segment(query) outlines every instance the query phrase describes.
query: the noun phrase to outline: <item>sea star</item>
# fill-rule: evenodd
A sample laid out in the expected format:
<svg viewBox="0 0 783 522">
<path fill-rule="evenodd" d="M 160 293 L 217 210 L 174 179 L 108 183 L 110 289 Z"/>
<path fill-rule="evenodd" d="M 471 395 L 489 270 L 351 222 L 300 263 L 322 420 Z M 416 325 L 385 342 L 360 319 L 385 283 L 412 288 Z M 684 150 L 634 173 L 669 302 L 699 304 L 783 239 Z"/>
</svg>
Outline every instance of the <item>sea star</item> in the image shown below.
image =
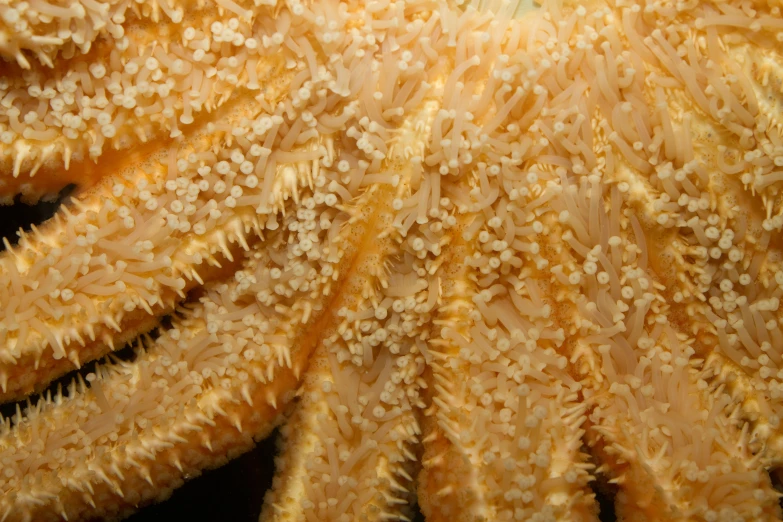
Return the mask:
<svg viewBox="0 0 783 522">
<path fill-rule="evenodd" d="M 208 1 L 31 0 L 0 3 L 0 53 L 6 60 L 0 78 L 0 193 L 9 201 L 19 194 L 33 201 L 74 182 L 81 190 L 48 222 L 0 255 L 0 401 L 20 400 L 74 369 L 140 336 L 139 347 L 131 361 L 110 357 L 64 390 L 53 390 L 0 424 L 0 521 L 120 518 L 167 495 L 184 480 L 234 457 L 283 422 L 277 478 L 263 505 L 262 520 L 406 520 L 417 499 L 427 520 L 595 520 L 599 514 L 589 483 L 600 471 L 618 485 L 617 512 L 626 520 L 773 520 L 782 516 L 767 471 L 781 464 L 783 445 L 778 429 L 783 407 L 781 228 L 783 224 L 783 21 L 776 1 L 549 2 L 536 11 L 513 2 L 390 1 Z"/>
</svg>

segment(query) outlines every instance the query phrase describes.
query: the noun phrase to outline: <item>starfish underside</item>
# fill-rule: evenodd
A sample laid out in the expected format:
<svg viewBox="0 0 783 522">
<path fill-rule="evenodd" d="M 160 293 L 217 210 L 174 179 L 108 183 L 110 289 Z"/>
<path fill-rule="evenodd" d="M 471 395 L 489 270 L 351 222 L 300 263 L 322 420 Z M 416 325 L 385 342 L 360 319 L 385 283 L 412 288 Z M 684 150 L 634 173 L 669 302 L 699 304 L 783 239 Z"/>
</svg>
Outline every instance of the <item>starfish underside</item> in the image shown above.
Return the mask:
<svg viewBox="0 0 783 522">
<path fill-rule="evenodd" d="M 117 518 L 165 497 L 185 480 L 240 454 L 281 425 L 277 474 L 260 516 L 265 521 L 407 520 L 417 501 L 427 521 L 598 520 L 598 507 L 589 484 L 599 473 L 618 486 L 616 512 L 622 520 L 732 521 L 781 519 L 769 473 L 783 462 L 783 334 L 779 299 L 783 293 L 783 24 L 780 1 L 549 2 L 537 9 L 513 2 L 209 0 L 0 1 L 0 199 L 49 199 L 70 182 L 79 187 L 53 218 L 0 253 L 0 402 L 20 401 L 88 362 L 108 356 L 65 387 L 47 391 L 0 422 L 0 522 Z M 130 360 L 106 354 L 138 338 L 138 349 Z"/>
</svg>

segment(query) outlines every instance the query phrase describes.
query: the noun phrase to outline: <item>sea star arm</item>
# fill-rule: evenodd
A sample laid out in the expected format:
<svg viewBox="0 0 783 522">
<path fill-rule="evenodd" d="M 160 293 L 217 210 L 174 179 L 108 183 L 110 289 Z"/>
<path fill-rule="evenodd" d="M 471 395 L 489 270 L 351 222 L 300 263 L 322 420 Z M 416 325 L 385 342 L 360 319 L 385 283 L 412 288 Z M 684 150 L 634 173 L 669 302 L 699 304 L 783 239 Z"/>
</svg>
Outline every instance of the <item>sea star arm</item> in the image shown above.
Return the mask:
<svg viewBox="0 0 783 522">
<path fill-rule="evenodd" d="M 15 60 L 23 69 L 29 69 L 32 65 L 24 51 L 30 51 L 38 61 L 49 67 L 53 67 L 58 54 L 72 55 L 88 53 L 96 39 L 107 35 L 119 42 L 124 34 L 122 25 L 129 7 L 138 18 L 147 17 L 156 24 L 161 21 L 161 14 L 175 23 L 182 22 L 184 13 L 183 6 L 168 0 L 157 1 L 141 4 L 116 1 L 68 1 L 56 0 L 47 2 L 36 0 L 31 2 L 5 2 L 0 8 L 0 55 L 9 60 Z"/>
<path fill-rule="evenodd" d="M 299 379 L 318 340 L 323 324 L 334 312 L 329 308 L 334 288 L 349 276 L 358 249 L 369 230 L 360 217 L 348 224 L 341 235 L 329 236 L 325 227 L 315 248 L 319 253 L 331 252 L 330 261 L 313 261 L 299 249 L 294 223 L 301 223 L 293 213 L 280 231 L 267 239 L 270 255 L 255 251 L 245 253 L 242 267 L 229 283 L 216 283 L 196 305 L 180 310 L 174 323 L 131 362 L 121 362 L 100 367 L 87 378 L 90 387 L 75 383 L 67 394 L 45 399 L 13 419 L 5 419 L 0 438 L 0 460 L 3 468 L 0 513 L 7 520 L 104 517 L 126 514 L 138 505 L 164 497 L 181 482 L 181 477 L 219 464 L 250 447 L 254 437 L 265 436 L 275 425 L 283 408 L 293 396 Z M 372 263 L 363 267 L 374 271 Z"/>
<path fill-rule="evenodd" d="M 700 72 L 713 84 L 704 90 L 711 97 L 718 91 L 727 105 L 722 110 L 712 101 L 706 111 L 697 89 L 687 81 L 671 80 L 671 63 L 663 59 L 669 42 L 645 24 L 635 24 L 645 48 L 659 57 L 648 64 L 655 72 L 647 77 L 648 96 L 663 101 L 663 85 L 666 81 L 667 112 L 660 111 L 663 126 L 668 126 L 660 151 L 647 157 L 656 174 L 648 178 L 619 161 L 618 180 L 629 189 L 624 195 L 644 232 L 648 259 L 673 329 L 686 337 L 697 358 L 704 358 L 706 371 L 701 376 L 717 397 L 726 392 L 740 409 L 732 414 L 749 423 L 748 445 L 753 453 L 763 452 L 767 464 L 780 462 L 783 451 L 777 429 L 783 411 L 779 399 L 780 356 L 774 348 L 782 342 L 778 298 L 783 277 L 779 277 L 781 212 L 777 165 L 783 165 L 783 137 L 780 117 L 783 56 L 772 45 L 767 49 L 764 42 L 780 37 L 780 22 L 762 11 L 753 15 L 732 11 L 730 16 L 718 16 L 703 6 L 690 14 L 696 21 L 693 27 L 676 22 L 667 31 L 680 36 L 689 50 L 676 65 Z M 642 120 L 656 117 L 654 107 L 641 105 L 635 118 Z M 633 10 L 625 9 L 623 17 L 633 18 Z M 729 105 L 736 116 L 727 119 Z M 743 30 L 755 25 L 757 33 Z"/>
<path fill-rule="evenodd" d="M 351 212 L 339 211 L 334 207 L 339 198 L 332 191 L 339 190 L 340 200 L 351 194 L 346 188 L 340 188 L 337 181 L 327 179 L 331 175 L 323 170 L 315 180 L 316 194 L 301 201 L 305 208 L 313 211 L 296 211 L 281 226 L 276 223 L 271 226 L 275 219 L 273 213 L 266 224 L 267 235 L 275 236 L 277 228 L 286 234 L 286 239 L 277 243 L 268 237 L 264 241 L 265 250 L 273 260 L 280 259 L 281 254 L 275 253 L 275 249 L 287 244 L 289 249 L 299 256 L 303 256 L 315 263 L 320 259 L 327 263 L 335 256 L 339 259 L 353 259 L 358 249 L 361 255 L 349 266 L 358 266 L 359 275 L 352 274 L 350 267 L 327 268 L 319 267 L 324 275 L 321 286 L 308 288 L 300 279 L 305 275 L 310 276 L 306 266 L 295 265 L 265 270 L 265 276 L 254 279 L 253 287 L 257 292 L 251 294 L 270 311 L 274 309 L 276 321 L 292 320 L 284 313 L 286 308 L 276 301 L 275 293 L 281 292 L 290 299 L 290 310 L 305 321 L 313 314 L 321 313 L 330 306 L 330 276 L 335 278 L 335 288 L 344 288 L 347 298 L 353 299 L 356 292 L 364 294 L 362 278 L 365 271 L 378 278 L 378 266 L 383 266 L 383 260 L 389 253 L 376 252 L 372 245 L 378 240 L 378 233 L 385 229 L 387 236 L 397 225 L 391 213 L 393 186 L 400 190 L 407 190 L 413 170 L 406 164 L 409 155 L 421 147 L 419 138 L 414 138 L 428 127 L 427 123 L 434 112 L 430 104 L 425 104 L 420 118 L 415 116 L 407 120 L 408 131 L 393 148 L 401 155 L 391 154 L 393 160 L 389 168 L 398 173 L 396 179 L 386 174 L 376 176 L 384 181 L 373 189 L 369 189 Z M 317 340 L 321 330 L 327 326 L 317 321 L 311 332 L 303 337 L 312 348 Z M 251 278 L 242 271 L 235 277 L 244 293 L 248 291 L 247 287 Z M 297 183 L 293 186 L 285 185 L 274 193 L 283 200 L 285 191 L 293 191 L 293 196 L 298 198 Z M 310 221 L 319 226 L 317 238 L 309 238 Z M 281 358 L 281 366 L 286 360 L 287 347 L 278 348 L 276 355 Z M 264 399 L 274 405 L 278 398 L 278 394 L 267 394 Z M 219 327 L 221 321 L 217 320 L 201 326 L 202 331 L 206 326 L 208 334 L 212 324 Z M 132 485 L 131 489 L 143 498 L 149 493 Z M 318 294 L 317 303 L 308 303 L 304 296 Z M 232 300 L 237 297 L 231 288 L 221 290 L 222 286 L 217 287 L 221 292 L 227 292 Z M 300 349 L 302 359 L 298 359 L 295 367 L 307 358 L 310 352 Z M 18 434 L 19 428 L 15 426 L 9 430 L 10 438 Z M 251 321 L 262 333 L 266 330 L 265 325 Z M 345 225 L 345 229 L 338 238 L 332 233 Z M 67 506 L 77 512 L 88 508 L 76 506 Z M 241 390 L 237 390 L 244 401 L 255 402 L 246 398 Z M 295 292 L 290 296 L 286 285 L 290 285 Z M 350 154 L 342 153 L 342 161 L 350 158 Z M 232 420 L 241 424 L 244 420 L 241 416 Z M 48 506 L 42 509 L 53 509 L 57 512 L 58 506 Z M 345 170 L 341 162 L 338 166 L 338 172 Z M 283 277 L 283 281 L 276 284 L 272 281 Z M 14 491 L 16 483 L 12 483 L 8 489 Z M 385 197 L 378 197 L 379 190 L 382 194 L 391 194 Z M 25 420 L 20 419 L 18 423 L 23 428 Z M 411 359 L 414 369 L 418 367 L 415 360 Z M 383 203 L 388 207 L 386 212 L 382 211 Z M 315 216 L 319 216 L 321 222 L 315 223 Z M 254 257 L 257 253 L 251 252 L 247 256 Z M 279 202 L 275 200 L 270 202 L 270 206 Z M 298 338 L 293 335 L 292 344 Z M 392 470 L 397 465 L 391 462 Z M 275 339 L 281 335 L 271 335 Z M 375 231 L 374 226 L 382 227 Z M 228 314 L 238 315 L 234 311 Z M 239 400 L 235 392 L 234 399 Z"/>
<path fill-rule="evenodd" d="M 353 303 L 335 303 L 340 319 L 331 330 L 324 330 L 322 343 L 313 355 L 296 410 L 282 431 L 282 454 L 276 459 L 277 477 L 272 489 L 266 496 L 261 521 L 308 520 L 406 520 L 413 502 L 419 435 L 418 413 L 423 404 L 419 396 L 424 362 L 416 341 L 422 325 L 407 326 L 405 322 L 413 320 L 412 309 L 421 306 L 425 296 L 406 293 L 407 304 L 400 313 L 392 309 L 393 301 L 402 298 L 402 292 L 411 290 L 410 282 L 418 280 L 415 273 L 402 273 L 380 274 L 381 288 L 373 288 L 375 282 L 366 278 L 361 299 L 351 296 Z M 388 237 L 379 243 L 390 242 L 395 251 L 397 246 Z M 410 260 L 403 256 L 400 266 Z"/>
<path fill-rule="evenodd" d="M 709 395 L 706 382 L 692 366 L 692 348 L 681 340 L 669 326 L 656 340 L 650 339 L 656 348 L 640 358 L 634 368 L 635 378 L 627 378 L 625 384 L 594 386 L 595 413 L 590 417 L 591 444 L 595 453 L 612 473 L 612 481 L 618 484 L 622 493 L 617 502 L 617 511 L 620 516 L 628 517 L 646 513 L 650 516 L 665 516 L 668 520 L 715 519 L 721 514 L 732 513 L 749 520 L 779 520 L 781 515 L 778 500 L 779 495 L 773 488 L 760 456 L 752 454 L 747 430 L 739 429 L 731 418 L 728 397 Z M 606 352 L 597 361 L 610 375 L 628 361 L 619 362 Z M 611 351 L 618 350 L 611 342 Z"/>
<path fill-rule="evenodd" d="M 325 197 L 332 207 L 353 196 L 362 185 L 361 174 L 343 182 L 347 172 L 363 173 L 374 164 L 346 152 L 335 158 L 335 141 L 345 119 L 363 116 L 366 111 L 344 101 L 378 83 L 363 83 L 347 75 L 349 65 L 363 55 L 333 53 L 330 65 L 336 72 L 323 71 L 317 81 L 304 82 L 308 72 L 318 67 L 315 54 L 284 59 L 275 52 L 284 33 L 298 41 L 297 50 L 306 45 L 307 37 L 328 38 L 321 33 L 303 35 L 296 25 L 288 32 L 271 36 L 250 68 L 243 69 L 242 81 L 260 81 L 248 71 L 285 62 L 287 70 L 264 76 L 267 85 L 238 90 L 212 85 L 221 98 L 220 107 L 161 149 L 159 143 L 121 158 L 102 157 L 98 167 L 105 178 L 51 223 L 21 241 L 20 246 L 2 255 L 2 291 L 9 306 L 5 310 L 3 366 L 0 370 L 0 398 L 7 400 L 31 390 L 34 382 L 39 387 L 58 375 L 105 352 L 111 344 L 125 339 L 149 327 L 153 320 L 207 276 L 205 264 L 219 266 L 264 230 L 278 227 L 277 212 L 298 203 L 298 190 L 314 183 L 326 183 Z M 39 323 L 25 326 L 22 316 L 31 304 L 42 311 Z M 73 256 L 73 248 L 86 248 L 90 256 Z M 320 168 L 336 166 L 331 175 L 319 176 Z M 235 44 L 217 45 L 215 60 L 220 62 L 220 50 Z M 290 13 L 284 10 L 277 16 L 290 22 Z M 347 15 L 334 12 L 342 24 Z M 346 141 L 357 138 L 347 131 Z M 209 29 L 217 31 L 218 20 Z"/>
<path fill-rule="evenodd" d="M 321 331 L 321 344 L 314 355 L 300 393 L 302 397 L 295 413 L 282 431 L 282 455 L 277 459 L 278 473 L 274 488 L 267 494 L 261 519 L 271 521 L 304 520 L 349 520 L 353 517 L 369 520 L 406 520 L 413 498 L 420 430 L 418 417 L 423 406 L 419 389 L 427 384 L 421 375 L 425 366 L 423 352 L 429 332 L 427 317 L 439 298 L 439 280 L 433 275 L 439 266 L 423 255 L 425 244 L 416 226 L 405 228 L 399 212 L 403 196 L 414 200 L 431 195 L 420 164 L 438 106 L 437 99 L 429 99 L 407 116 L 398 129 L 383 169 L 385 182 L 371 188 L 350 208 L 367 223 L 364 243 L 359 247 L 354 263 L 331 307 L 336 320 Z M 415 217 L 418 210 L 413 206 L 408 212 Z"/>
<path fill-rule="evenodd" d="M 31 391 L 34 385 L 41 386 L 70 369 L 92 359 L 150 327 L 155 316 L 164 313 L 191 288 L 220 273 L 220 268 L 265 229 L 276 227 L 273 194 L 275 177 L 285 168 L 298 168 L 298 164 L 275 166 L 273 155 L 269 173 L 260 169 L 272 183 L 259 183 L 255 170 L 242 167 L 254 159 L 249 146 L 226 149 L 235 140 L 230 134 L 203 129 L 188 142 L 139 159 L 133 157 L 121 166 L 128 170 L 105 178 L 100 185 L 74 199 L 55 218 L 0 256 L 0 293 L 3 299 L 0 358 L 0 398 L 7 400 Z M 255 103 L 242 102 L 226 107 L 225 120 L 247 131 L 264 116 L 254 112 Z M 299 176 L 293 178 L 293 190 L 298 190 Z M 211 151 L 215 145 L 224 147 L 216 154 Z M 277 191 L 277 197 L 287 196 L 284 191 Z"/>
<path fill-rule="evenodd" d="M 151 483 L 166 491 L 180 480 L 177 464 L 196 472 L 272 428 L 311 356 L 314 364 L 286 434 L 281 472 L 266 514 L 333 517 L 341 503 L 360 513 L 363 497 L 338 496 L 350 480 L 381 478 L 369 516 L 406 516 L 392 507 L 413 489 L 407 482 L 409 454 L 383 437 L 377 449 L 339 422 L 347 408 L 358 420 L 376 416 L 375 400 L 405 390 L 406 407 L 377 409 L 391 435 L 398 419 L 406 426 L 403 449 L 417 443 L 416 395 L 422 387 L 424 466 L 418 493 L 426 516 L 435 520 L 455 514 L 495 518 L 592 518 L 595 513 L 582 441 L 621 490 L 618 507 L 624 516 L 771 519 L 780 516 L 764 466 L 779 463 L 779 306 L 781 140 L 780 7 L 769 4 L 712 2 L 564 5 L 555 2 L 517 22 L 516 4 L 287 2 L 243 20 L 242 4 L 221 0 L 210 12 L 208 63 L 195 58 L 207 29 L 161 24 L 171 35 L 162 51 L 183 54 L 179 66 L 154 58 L 172 74 L 194 67 L 171 87 L 172 111 L 139 116 L 141 135 L 130 129 L 137 108 L 166 102 L 158 91 L 141 94 L 153 27 L 116 20 L 128 32 L 102 49 L 99 36 L 87 55 L 70 56 L 64 41 L 52 77 L 82 70 L 91 52 L 139 62 L 108 66 L 138 92 L 112 93 L 113 117 L 127 117 L 105 136 L 89 117 L 82 130 L 103 135 L 96 173 L 106 180 L 0 258 L 0 383 L 8 400 L 105 351 L 112 344 L 145 329 L 202 281 L 235 273 L 234 280 L 215 284 L 134 361 L 106 367 L 84 388 L 38 405 L 5 424 L 0 438 L 4 494 L 0 514 L 84 517 L 119 512 L 155 497 Z M 5 153 L 6 196 L 58 186 L 57 169 L 91 161 L 68 154 L 58 126 L 52 150 L 34 136 L 60 108 L 6 73 L 9 89 L 1 98 Z M 152 410 L 139 377 L 161 366 L 160 389 L 195 394 L 182 399 L 183 430 L 144 417 Z M 341 471 L 327 440 L 304 462 L 319 428 L 367 458 Z M 193 106 L 198 67 L 203 85 L 215 69 L 202 107 Z M 416 374 L 412 383 L 397 383 L 383 360 Z M 230 58 L 256 56 L 264 82 Z M 388 335 L 366 351 L 356 343 L 375 334 L 373 317 Z M 56 94 L 68 105 L 73 83 L 61 81 Z M 89 412 L 106 421 L 108 434 L 90 438 L 97 424 Z M 337 465 L 337 487 L 317 472 Z M 5 132 L 27 116 L 21 138 Z M 356 405 L 338 385 L 358 388 Z M 49 69 L 30 62 L 31 77 Z M 229 29 L 246 41 L 223 41 Z M 155 16 L 128 10 L 128 20 Z M 50 467 L 71 471 L 56 481 Z M 47 153 L 53 169 L 36 164 Z M 389 395 L 369 393 L 380 382 Z M 404 332 L 396 349 L 386 342 Z M 174 368 L 162 353 L 179 356 Z M 202 373 L 214 358 L 218 371 Z M 203 265 L 223 265 L 210 275 Z"/>
<path fill-rule="evenodd" d="M 692 345 L 693 339 L 675 330 L 667 316 L 660 290 L 664 287 L 646 273 L 646 250 L 638 246 L 645 241 L 641 227 L 635 227 L 622 211 L 618 189 L 611 189 L 609 213 L 605 213 L 600 185 L 583 183 L 579 190 L 564 179 L 564 193 L 569 194 L 572 223 L 588 224 L 580 240 L 585 257 L 576 256 L 574 262 L 583 266 L 596 262 L 601 272 L 588 269 L 578 278 L 563 279 L 565 302 L 572 302 L 578 316 L 569 321 L 580 334 L 574 341 L 572 361 L 584 387 L 584 402 L 590 409 L 586 440 L 621 491 L 617 508 L 622 517 L 646 512 L 647 516 L 677 520 L 697 516 L 708 520 L 728 511 L 748 519 L 773 520 L 780 516 L 776 495 L 759 458 L 749 451 L 747 433 L 738 428 L 729 417 L 728 400 L 710 395 Z M 607 299 L 614 284 L 619 290 L 620 300 Z M 577 227 L 566 225 L 562 233 L 579 234 Z M 614 235 L 602 236 L 603 229 Z"/>
<path fill-rule="evenodd" d="M 770 100 L 767 80 L 757 73 L 759 57 L 745 47 L 723 56 L 714 27 L 701 36 L 693 34 L 717 22 L 707 10 L 694 12 L 696 30 L 680 23 L 667 27 L 668 39 L 638 18 L 639 8 L 622 8 L 622 32 L 644 64 L 643 96 L 667 103 L 632 105 L 627 125 L 620 116 L 623 106 L 614 104 L 600 77 L 594 101 L 602 114 L 592 121 L 598 142 L 606 145 L 595 150 L 604 180 L 617 182 L 604 194 L 589 176 L 573 187 L 560 170 L 562 196 L 552 201 L 564 230 L 555 235 L 568 242 L 573 259 L 557 259 L 552 276 L 564 286 L 561 295 L 577 307 L 579 316 L 569 320 L 578 356 L 572 359 L 585 377 L 585 402 L 591 408 L 587 442 L 615 474 L 622 491 L 618 508 L 624 516 L 649 510 L 648 516 L 716 518 L 719 513 L 737 513 L 748 519 L 780 517 L 775 497 L 760 458 L 753 456 L 749 435 L 736 425 L 716 383 L 711 395 L 705 390 L 714 371 L 730 378 L 734 368 L 712 355 L 713 369 L 703 372 L 699 356 L 718 346 L 729 351 L 737 364 L 746 365 L 737 349 L 742 338 L 757 349 L 766 333 L 746 326 L 755 322 L 769 326 L 770 317 L 753 318 L 744 325 L 732 314 L 733 337 L 726 337 L 723 304 L 736 298 L 727 294 L 742 276 L 748 283 L 759 273 L 771 235 L 777 226 L 772 206 L 766 204 L 766 219 L 753 210 L 751 195 L 767 186 L 769 167 L 756 167 L 756 179 L 740 173 L 758 157 L 758 166 L 775 162 L 779 132 L 758 109 Z M 732 117 L 707 100 L 685 68 L 702 71 L 712 85 L 705 94 L 717 93 L 735 109 Z M 682 38 L 682 61 L 673 57 L 672 38 L 676 34 Z M 611 31 L 603 31 L 610 41 L 600 46 L 609 55 L 613 48 Z M 764 400 L 755 393 L 747 394 L 752 409 Z M 740 148 L 755 150 L 738 162 Z M 745 71 L 731 65 L 734 57 L 746 66 Z M 723 86 L 735 81 L 733 91 Z M 743 195 L 742 184 L 752 192 Z M 648 261 L 653 275 L 646 273 Z"/>
<path fill-rule="evenodd" d="M 61 52 L 53 68 L 35 62 L 26 69 L 7 63 L 0 88 L 3 110 L 0 116 L 0 137 L 4 146 L 0 158 L 0 199 L 9 200 L 19 193 L 31 201 L 56 192 L 69 183 L 88 187 L 111 170 L 120 170 L 128 150 L 135 147 L 134 155 L 193 132 L 205 119 L 218 123 L 209 114 L 231 98 L 261 96 L 258 107 L 277 101 L 276 97 L 285 93 L 286 78 L 292 71 L 282 69 L 284 62 L 278 48 L 261 42 L 266 33 L 255 26 L 256 18 L 267 19 L 269 8 L 246 11 L 251 16 L 239 16 L 215 2 L 198 3 L 190 7 L 187 19 L 181 23 L 183 5 L 167 11 L 176 21 L 164 22 L 158 19 L 157 2 L 146 3 L 124 2 L 113 5 L 87 2 L 83 5 L 73 2 L 65 10 L 89 10 L 88 23 L 105 24 L 106 37 L 98 39 L 90 52 Z M 5 7 L 7 14 L 26 5 L 29 13 L 37 10 L 26 1 Z M 168 42 L 159 44 L 160 32 L 167 33 Z M 230 1 L 241 13 L 247 10 Z M 125 14 L 128 4 L 135 6 Z M 34 15 L 20 17 L 26 21 Z M 88 39 L 82 45 L 92 45 Z"/>
<path fill-rule="evenodd" d="M 476 227 L 469 226 L 478 216 L 468 216 L 453 230 L 444 265 L 443 297 L 433 321 L 436 327 L 427 351 L 431 370 L 429 392 L 432 406 L 426 411 L 423 465 L 419 495 L 427 520 L 492 519 L 510 516 L 546 520 L 595 520 L 596 507 L 587 486 L 591 467 L 581 449 L 585 408 L 578 403 L 580 385 L 566 372 L 567 358 L 562 352 L 564 337 L 549 304 L 544 304 L 541 290 L 532 277 L 521 280 L 516 276 L 486 277 L 489 259 L 473 246 Z M 508 283 L 508 292 L 501 290 L 502 283 Z"/>
</svg>

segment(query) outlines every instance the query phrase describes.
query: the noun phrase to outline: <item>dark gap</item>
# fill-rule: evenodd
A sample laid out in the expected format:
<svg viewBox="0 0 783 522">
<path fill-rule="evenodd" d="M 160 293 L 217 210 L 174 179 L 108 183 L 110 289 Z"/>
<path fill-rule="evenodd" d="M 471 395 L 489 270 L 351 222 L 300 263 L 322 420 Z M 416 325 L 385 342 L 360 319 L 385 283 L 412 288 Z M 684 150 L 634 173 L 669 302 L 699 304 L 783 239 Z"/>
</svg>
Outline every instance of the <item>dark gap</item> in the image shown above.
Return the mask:
<svg viewBox="0 0 783 522">
<path fill-rule="evenodd" d="M 160 319 L 159 325 L 156 332 L 162 332 L 170 330 L 173 326 L 172 315 L 166 315 Z"/>
<path fill-rule="evenodd" d="M 47 386 L 42 392 L 33 394 L 19 401 L 0 404 L 0 419 L 5 418 L 11 419 L 11 427 L 15 424 L 17 405 L 24 416 L 27 407 L 34 407 L 43 398 L 50 394 L 53 400 L 57 395 L 58 391 L 62 391 L 63 398 L 70 396 L 70 386 L 80 375 L 87 386 L 87 375 L 94 372 L 97 365 L 103 366 L 116 362 L 133 362 L 138 352 L 138 339 L 144 339 L 144 346 L 149 346 L 150 342 L 158 338 L 161 332 L 160 328 L 154 328 L 150 331 L 141 335 L 121 348 L 93 361 L 83 364 L 81 368 L 67 373 Z"/>
<path fill-rule="evenodd" d="M 615 503 L 618 487 L 609 483 L 609 477 L 602 473 L 597 473 L 595 479 L 589 483 L 595 495 L 596 501 L 599 507 L 599 520 L 602 522 L 616 522 L 617 518 L 615 508 Z"/>
<path fill-rule="evenodd" d="M 19 238 L 18 231 L 21 227 L 25 232 L 31 230 L 31 225 L 38 225 L 52 217 L 59 208 L 63 200 L 71 194 L 77 186 L 68 184 L 52 201 L 41 201 L 34 205 L 29 205 L 22 202 L 21 196 L 16 197 L 13 205 L 0 205 L 0 238 L 6 237 L 11 245 L 17 245 Z M 0 251 L 5 250 L 5 244 L 0 241 Z"/>
<path fill-rule="evenodd" d="M 275 430 L 251 450 L 218 468 L 207 471 L 176 489 L 168 500 L 160 504 L 152 505 L 142 509 L 126 521 L 129 522 L 169 522 L 173 520 L 187 520 L 191 522 L 220 522 L 227 520 L 234 522 L 257 522 L 262 508 L 265 493 L 271 487 L 275 469 L 274 460 L 279 432 Z"/>
<path fill-rule="evenodd" d="M 773 468 L 768 471 L 773 488 L 779 493 L 783 493 L 783 468 Z M 783 510 L 783 495 L 779 499 L 779 504 Z"/>
<path fill-rule="evenodd" d="M 413 507 L 413 515 L 412 522 L 425 522 L 425 518 L 423 514 L 422 514 L 419 506 L 417 502 Z"/>
<path fill-rule="evenodd" d="M 53 399 L 60 389 L 64 398 L 68 397 L 70 384 L 80 375 L 87 385 L 86 376 L 90 373 L 95 372 L 96 365 L 105 365 L 114 361 L 131 362 L 136 358 L 138 342 L 136 338 L 124 347 L 96 360 L 83 364 L 81 368 L 70 372 L 55 380 L 40 393 L 34 394 L 20 401 L 0 404 L 0 416 L 11 419 L 11 425 L 14 426 L 17 407 L 18 406 L 23 415 L 29 404 L 32 408 L 43 398 L 50 394 Z M 140 337 L 147 339 L 155 339 L 159 334 L 159 329 L 157 328 Z"/>
</svg>

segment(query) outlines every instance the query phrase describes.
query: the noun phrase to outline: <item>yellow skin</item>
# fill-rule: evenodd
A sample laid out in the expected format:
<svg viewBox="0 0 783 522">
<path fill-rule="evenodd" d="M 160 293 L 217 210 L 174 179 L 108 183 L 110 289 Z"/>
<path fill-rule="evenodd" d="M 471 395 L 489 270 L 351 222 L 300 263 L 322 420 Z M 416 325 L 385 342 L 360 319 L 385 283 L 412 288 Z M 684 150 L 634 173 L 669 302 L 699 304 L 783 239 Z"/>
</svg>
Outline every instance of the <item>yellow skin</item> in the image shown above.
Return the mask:
<svg viewBox="0 0 783 522">
<path fill-rule="evenodd" d="M 108 359 L 71 386 L 0 422 L 0 521 L 117 518 L 165 497 L 184 480 L 239 454 L 283 423 L 277 478 L 263 505 L 262 520 L 406 520 L 417 499 L 426 520 L 597 520 L 598 512 L 589 483 L 600 471 L 619 487 L 616 510 L 623 520 L 775 520 L 782 516 L 768 474 L 783 460 L 780 321 L 783 154 L 783 28 L 779 3 L 550 3 L 537 10 L 504 3 L 259 2 L 225 0 L 163 3 L 0 2 L 0 170 L 0 198 L 38 200 L 75 181 L 81 188 L 53 219 L 0 255 L 0 402 L 17 401 L 140 335 L 141 345 L 130 363 Z M 168 313 L 172 322 L 146 337 Z"/>
</svg>

